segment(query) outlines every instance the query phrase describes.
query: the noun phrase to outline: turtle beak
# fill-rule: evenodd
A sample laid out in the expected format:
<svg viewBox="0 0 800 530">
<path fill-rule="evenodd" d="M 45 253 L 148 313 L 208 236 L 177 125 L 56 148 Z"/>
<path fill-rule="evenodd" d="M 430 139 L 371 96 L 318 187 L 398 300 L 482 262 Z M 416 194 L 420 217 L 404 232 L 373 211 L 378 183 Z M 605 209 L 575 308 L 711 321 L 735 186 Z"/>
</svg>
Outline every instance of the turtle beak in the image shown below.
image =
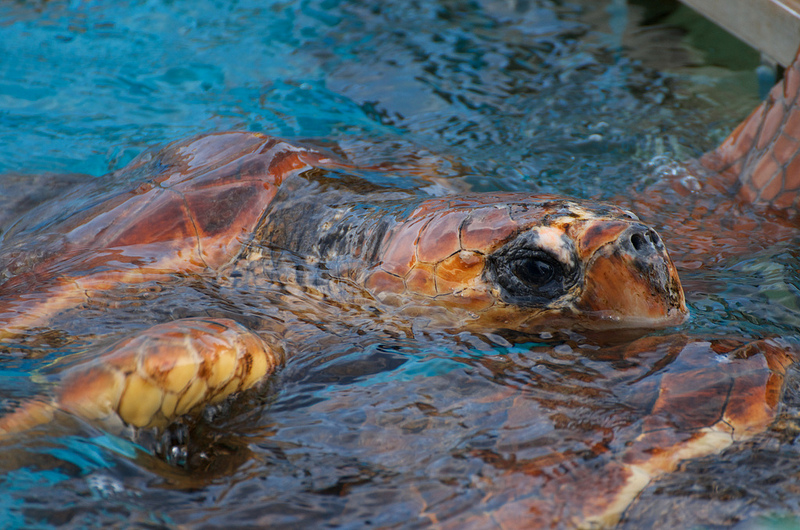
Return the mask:
<svg viewBox="0 0 800 530">
<path fill-rule="evenodd" d="M 676 270 L 659 235 L 651 228 L 636 221 L 598 219 L 581 223 L 574 228 L 573 236 L 578 243 L 578 249 L 586 265 L 584 277 L 584 288 L 575 303 L 576 309 L 596 319 L 598 325 L 593 327 L 666 327 L 682 323 L 688 315 L 683 290 Z"/>
</svg>

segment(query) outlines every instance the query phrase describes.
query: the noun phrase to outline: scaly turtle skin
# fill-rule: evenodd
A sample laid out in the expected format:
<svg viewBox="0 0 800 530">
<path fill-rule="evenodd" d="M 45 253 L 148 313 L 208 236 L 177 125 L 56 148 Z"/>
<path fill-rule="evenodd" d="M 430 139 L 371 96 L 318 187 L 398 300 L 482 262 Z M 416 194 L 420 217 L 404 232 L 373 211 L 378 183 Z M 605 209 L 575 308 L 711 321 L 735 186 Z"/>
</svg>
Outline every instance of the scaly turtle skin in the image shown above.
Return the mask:
<svg viewBox="0 0 800 530">
<path fill-rule="evenodd" d="M 590 205 L 555 197 L 514 194 L 472 195 L 431 199 L 370 186 L 367 182 L 340 182 L 313 167 L 340 165 L 320 153 L 257 134 L 223 133 L 180 142 L 132 164 L 126 171 L 156 176 L 134 190 L 107 199 L 95 207 L 61 221 L 51 233 L 39 262 L 22 264 L 26 254 L 18 250 L 7 269 L 27 268 L 1 285 L 0 321 L 4 335 L 45 323 L 52 314 L 70 308 L 104 290 L 212 270 L 223 276 L 245 275 L 252 281 L 271 281 L 313 288 L 333 298 L 345 296 L 331 281 L 322 282 L 316 271 L 322 268 L 338 280 L 364 288 L 366 294 L 407 313 L 423 313 L 441 327 L 532 331 L 570 326 L 590 328 L 662 327 L 682 323 L 687 311 L 678 276 L 658 235 L 628 212 L 612 206 Z M 106 383 L 91 386 L 98 398 L 59 398 L 60 406 L 90 417 L 116 412 L 124 421 L 137 427 L 162 426 L 176 417 L 250 387 L 276 366 L 276 353 L 234 322 L 189 319 L 156 326 L 134 347 L 124 343 L 97 357 L 102 367 L 89 369 L 94 380 L 102 370 Z M 246 342 L 255 353 L 241 352 L 233 344 L 195 345 L 191 337 L 223 335 L 222 330 Z M 315 274 L 305 274 L 299 263 L 285 263 L 286 256 L 297 256 Z M 235 358 L 221 375 L 218 357 Z M 88 412 L 87 400 L 101 400 L 97 412 Z M 5 421 L 23 422 L 17 414 Z"/>
<path fill-rule="evenodd" d="M 399 313 L 444 330 L 511 330 L 525 332 L 565 329 L 598 330 L 665 327 L 682 323 L 687 312 L 679 278 L 658 234 L 625 209 L 562 198 L 519 194 L 466 195 L 436 198 L 375 185 L 345 173 L 349 166 L 322 151 L 251 133 L 223 133 L 186 140 L 140 158 L 115 176 L 128 182 L 143 174 L 148 179 L 133 190 L 105 196 L 86 209 L 65 215 L 35 235 L 23 230 L 7 236 L 2 253 L 5 281 L 0 287 L 0 338 L 10 339 L 119 286 L 169 285 L 170 281 L 195 275 L 207 275 L 222 283 L 268 282 L 304 290 L 309 296 L 356 303 L 369 299 L 387 314 Z M 657 387 L 640 373 L 629 383 L 631 405 L 650 403 L 641 420 L 624 424 L 632 442 L 621 448 L 598 442 L 590 452 L 596 455 L 610 454 L 601 470 L 551 474 L 559 456 L 522 466 L 532 483 L 478 520 L 447 522 L 523 527 L 534 525 L 612 524 L 650 479 L 674 468 L 681 459 L 709 454 L 765 428 L 775 414 L 785 369 L 791 360 L 784 344 L 767 340 L 748 344 L 674 336 L 639 340 L 607 355 L 627 357 L 662 348 L 683 362 L 660 376 Z M 58 408 L 98 422 L 120 421 L 136 427 L 162 426 L 258 384 L 281 363 L 283 345 L 230 319 L 193 317 L 162 323 L 98 352 L 94 359 L 65 369 L 53 398 L 32 400 L 0 420 L 0 432 L 8 436 L 49 420 Z M 728 179 L 734 174 L 741 199 L 794 208 L 796 198 L 797 62 L 764 111 L 758 111 L 706 162 Z M 707 360 L 724 355 L 724 369 Z M 598 483 L 587 490 L 583 476 Z"/>
<path fill-rule="evenodd" d="M 443 322 L 482 329 L 505 328 L 527 331 L 558 328 L 562 321 L 576 321 L 589 328 L 660 327 L 679 324 L 687 313 L 680 282 L 659 236 L 630 213 L 612 206 L 592 205 L 555 197 L 518 194 L 472 195 L 431 199 L 356 182 L 339 180 L 313 168 L 343 166 L 320 153 L 252 133 L 221 133 L 180 142 L 132 164 L 123 173 L 155 174 L 149 181 L 62 221 L 46 242 L 35 241 L 47 250 L 39 263 L 7 264 L 8 270 L 24 269 L 3 284 L 0 323 L 5 334 L 43 323 L 54 312 L 79 304 L 85 295 L 118 286 L 213 270 L 228 274 L 237 269 L 252 271 L 255 260 L 260 278 L 306 285 L 310 281 L 277 264 L 281 255 L 298 254 L 306 263 L 325 268 L 336 278 L 351 280 L 387 304 L 431 310 L 440 306 L 448 310 L 435 312 Z M 323 291 L 331 291 L 329 285 L 314 285 Z"/>
</svg>

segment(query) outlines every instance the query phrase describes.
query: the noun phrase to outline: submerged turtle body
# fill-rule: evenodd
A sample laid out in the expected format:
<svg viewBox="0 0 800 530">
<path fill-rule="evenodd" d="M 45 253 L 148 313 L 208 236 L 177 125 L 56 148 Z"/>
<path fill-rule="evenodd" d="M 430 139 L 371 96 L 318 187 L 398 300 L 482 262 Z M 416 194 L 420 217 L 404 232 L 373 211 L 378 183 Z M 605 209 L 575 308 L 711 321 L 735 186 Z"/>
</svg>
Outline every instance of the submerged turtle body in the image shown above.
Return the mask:
<svg viewBox="0 0 800 530">
<path fill-rule="evenodd" d="M 322 299 L 364 306 L 362 313 L 389 326 L 401 318 L 441 332 L 480 331 L 542 332 L 663 328 L 683 322 L 687 312 L 680 281 L 659 234 L 623 208 L 556 197 L 501 193 L 432 197 L 423 192 L 380 186 L 356 176 L 357 170 L 326 152 L 251 133 L 220 133 L 187 140 L 139 158 L 113 178 L 137 183 L 132 190 L 89 198 L 82 207 L 29 230 L 23 221 L 7 233 L 1 253 L 4 282 L 0 287 L 0 339 L 8 341 L 66 319 L 103 292 L 154 287 L 155 298 L 174 284 L 197 277 L 213 286 L 270 285 L 303 293 L 311 306 Z M 774 417 L 791 351 L 782 341 L 701 340 L 676 335 L 648 338 L 582 355 L 599 381 L 593 403 L 614 392 L 625 410 L 604 415 L 563 448 L 550 440 L 548 453 L 519 459 L 488 450 L 474 454 L 501 472 L 486 486 L 484 513 L 444 520 L 424 509 L 431 522 L 451 527 L 498 525 L 504 528 L 538 525 L 613 524 L 646 484 L 684 459 L 710 454 L 764 429 Z M 29 401 L 0 420 L 0 431 L 8 437 L 50 420 L 60 410 L 94 421 L 158 428 L 255 386 L 278 367 L 284 355 L 304 348 L 272 329 L 252 329 L 235 319 L 196 314 L 155 324 L 143 332 L 101 349 L 92 357 L 62 369 L 53 395 Z M 797 64 L 793 66 L 781 96 L 783 113 L 778 120 L 771 111 L 757 113 L 710 159 L 722 174 L 735 180 L 741 197 L 777 206 L 794 204 L 795 156 L 786 156 L 786 142 L 797 137 Z M 556 424 L 564 418 L 547 399 L 532 400 L 523 389 L 518 393 L 497 392 L 481 399 L 508 402 L 508 422 Z M 761 131 L 775 140 L 738 140 L 749 137 L 747 131 Z M 777 169 L 757 157 L 780 161 Z M 490 372 L 501 378 L 503 367 L 493 366 Z M 754 156 L 742 166 L 743 149 Z M 766 190 L 780 180 L 781 193 Z"/>
<path fill-rule="evenodd" d="M 681 461 L 713 454 L 763 431 L 772 421 L 778 409 L 786 368 L 793 362 L 784 345 L 774 341 L 702 340 L 679 334 L 663 337 L 649 337 L 590 353 L 573 353 L 570 359 L 597 378 L 591 396 L 574 395 L 574 403 L 535 399 L 523 390 L 496 398 L 509 402 L 509 428 L 493 449 L 478 452 L 489 465 L 508 473 L 499 477 L 496 491 L 508 496 L 500 506 L 482 515 L 455 522 L 447 528 L 481 528 L 612 527 L 642 491 L 654 479 L 675 469 Z M 597 424 L 588 419 L 569 434 L 582 439 L 553 442 L 553 450 L 541 455 L 532 439 L 529 447 L 515 447 L 514 430 L 532 424 L 565 421 L 570 407 L 589 407 Z M 541 419 L 538 408 L 554 409 L 549 417 Z M 506 374 L 504 368 L 495 366 L 492 371 L 500 379 Z M 546 355 L 545 348 L 534 348 L 530 353 Z M 608 362 L 619 364 L 613 369 Z"/>
<path fill-rule="evenodd" d="M 565 326 L 593 329 L 660 327 L 681 323 L 687 312 L 679 278 L 659 236 L 631 213 L 613 206 L 582 203 L 560 197 L 499 194 L 433 198 L 403 190 L 381 188 L 353 177 L 322 170 L 347 167 L 323 153 L 255 133 L 221 133 L 183 141 L 133 162 L 122 174 L 141 173 L 151 178 L 131 191 L 116 195 L 54 224 L 38 260 L 25 260 L 25 230 L 18 233 L 6 269 L 14 275 L 1 286 L 0 331 L 7 337 L 48 320 L 106 290 L 197 274 L 210 274 L 224 281 L 294 285 L 333 299 L 369 298 L 408 315 L 424 315 L 428 324 L 439 328 L 525 331 L 556 330 Z M 173 419 L 252 386 L 277 366 L 276 347 L 249 337 L 251 332 L 229 321 L 188 319 L 153 327 L 144 343 L 120 343 L 68 377 L 57 406 L 91 418 L 117 416 L 137 427 L 164 426 Z M 248 344 L 252 354 L 228 343 L 212 344 L 222 329 Z M 29 410 L 5 418 L 5 430 L 24 427 Z M 220 357 L 234 359 L 218 374 Z M 86 378 L 96 383 L 78 392 Z M 194 345 L 190 337 L 200 334 L 202 344 Z"/>
<path fill-rule="evenodd" d="M 591 328 L 660 327 L 680 323 L 687 314 L 680 281 L 658 235 L 629 212 L 611 206 L 591 205 L 557 197 L 504 194 L 427 198 L 321 172 L 318 167 L 344 167 L 318 151 L 295 147 L 281 140 L 248 133 L 223 133 L 177 143 L 147 160 L 134 162 L 127 171 L 156 175 L 132 191 L 110 198 L 57 224 L 39 262 L 6 265 L 15 275 L 4 283 L 0 319 L 4 334 L 44 323 L 52 313 L 79 304 L 84 296 L 122 284 L 131 284 L 212 270 L 225 274 L 248 271 L 254 281 L 280 281 L 312 286 L 335 297 L 328 282 L 309 278 L 279 264 L 283 255 L 297 256 L 313 269 L 324 268 L 331 278 L 353 282 L 387 304 L 422 310 L 444 307 L 448 310 L 434 312 L 443 324 L 517 330 L 555 329 L 570 321 Z"/>
</svg>

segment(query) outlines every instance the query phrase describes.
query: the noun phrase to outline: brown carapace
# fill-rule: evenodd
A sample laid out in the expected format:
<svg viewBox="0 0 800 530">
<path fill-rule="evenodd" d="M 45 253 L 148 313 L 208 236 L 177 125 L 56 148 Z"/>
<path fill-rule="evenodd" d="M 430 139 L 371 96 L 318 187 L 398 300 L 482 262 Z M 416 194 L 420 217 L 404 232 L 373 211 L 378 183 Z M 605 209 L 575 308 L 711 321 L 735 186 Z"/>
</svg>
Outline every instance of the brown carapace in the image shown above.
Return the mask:
<svg viewBox="0 0 800 530">
<path fill-rule="evenodd" d="M 4 243 L 5 284 L 0 285 L 0 340 L 46 324 L 58 313 L 77 308 L 97 292 L 156 281 L 168 287 L 171 280 L 197 274 L 229 276 L 238 270 L 252 281 L 310 283 L 323 297 L 342 297 L 351 291 L 320 282 L 321 276 L 344 283 L 389 312 L 424 317 L 440 330 L 512 330 L 524 332 L 666 327 L 680 324 L 688 315 L 681 284 L 661 237 L 632 213 L 619 207 L 557 197 L 499 193 L 430 198 L 422 193 L 371 186 L 354 177 L 336 178 L 353 167 L 323 151 L 252 133 L 218 133 L 178 142 L 156 153 L 145 154 L 114 176 L 128 183 L 146 175 L 134 189 L 118 193 L 51 226 L 36 241 L 36 252 L 12 238 Z M 31 401 L 0 420 L 0 433 L 8 436 L 47 421 L 58 408 L 90 420 L 121 421 L 136 427 L 158 427 L 256 385 L 276 369 L 282 357 L 282 346 L 232 320 L 195 317 L 162 323 L 98 352 L 94 359 L 63 370 L 55 395 Z M 713 355 L 732 352 L 732 367 L 716 373 L 690 354 L 690 369 L 661 378 L 661 389 L 636 441 L 615 457 L 602 493 L 576 488 L 579 516 L 568 515 L 557 524 L 612 523 L 650 479 L 674 468 L 681 459 L 710 453 L 765 427 L 774 415 L 788 357 L 779 343 L 766 341 L 747 346 L 698 346 L 695 341 L 661 337 L 632 342 L 627 348 L 638 351 L 656 342 Z M 800 179 L 800 108 L 797 101 L 800 72 L 797 61 L 767 101 L 703 163 L 731 181 L 741 200 L 783 208 L 796 208 Z M 484 518 L 503 527 L 527 527 L 545 512 L 540 499 L 522 496 Z M 713 412 L 665 427 L 685 401 L 712 401 L 726 395 Z M 297 260 L 326 275 L 301 273 L 299 266 L 281 267 L 282 254 Z M 555 480 L 544 484 L 544 490 L 567 487 Z"/>
</svg>

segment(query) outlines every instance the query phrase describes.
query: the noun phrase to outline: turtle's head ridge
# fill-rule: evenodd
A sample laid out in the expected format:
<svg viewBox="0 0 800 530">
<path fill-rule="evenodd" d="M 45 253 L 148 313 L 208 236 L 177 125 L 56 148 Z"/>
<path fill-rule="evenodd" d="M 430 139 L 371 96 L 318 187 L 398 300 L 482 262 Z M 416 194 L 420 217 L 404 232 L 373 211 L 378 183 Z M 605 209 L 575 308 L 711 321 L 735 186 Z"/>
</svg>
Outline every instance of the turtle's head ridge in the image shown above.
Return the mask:
<svg viewBox="0 0 800 530">
<path fill-rule="evenodd" d="M 471 196 L 447 203 L 438 198 L 418 209 L 397 229 L 386 236 L 387 259 L 372 272 L 366 286 L 374 292 L 390 288 L 391 296 L 378 296 L 436 320 L 473 329 L 510 329 L 520 331 L 560 330 L 567 328 L 599 330 L 667 327 L 683 323 L 688 313 L 679 277 L 659 235 L 630 212 L 614 206 L 554 197 L 503 193 Z M 446 312 L 420 309 L 420 299 L 423 306 L 446 308 Z M 397 259 L 401 245 L 403 260 Z"/>
</svg>

